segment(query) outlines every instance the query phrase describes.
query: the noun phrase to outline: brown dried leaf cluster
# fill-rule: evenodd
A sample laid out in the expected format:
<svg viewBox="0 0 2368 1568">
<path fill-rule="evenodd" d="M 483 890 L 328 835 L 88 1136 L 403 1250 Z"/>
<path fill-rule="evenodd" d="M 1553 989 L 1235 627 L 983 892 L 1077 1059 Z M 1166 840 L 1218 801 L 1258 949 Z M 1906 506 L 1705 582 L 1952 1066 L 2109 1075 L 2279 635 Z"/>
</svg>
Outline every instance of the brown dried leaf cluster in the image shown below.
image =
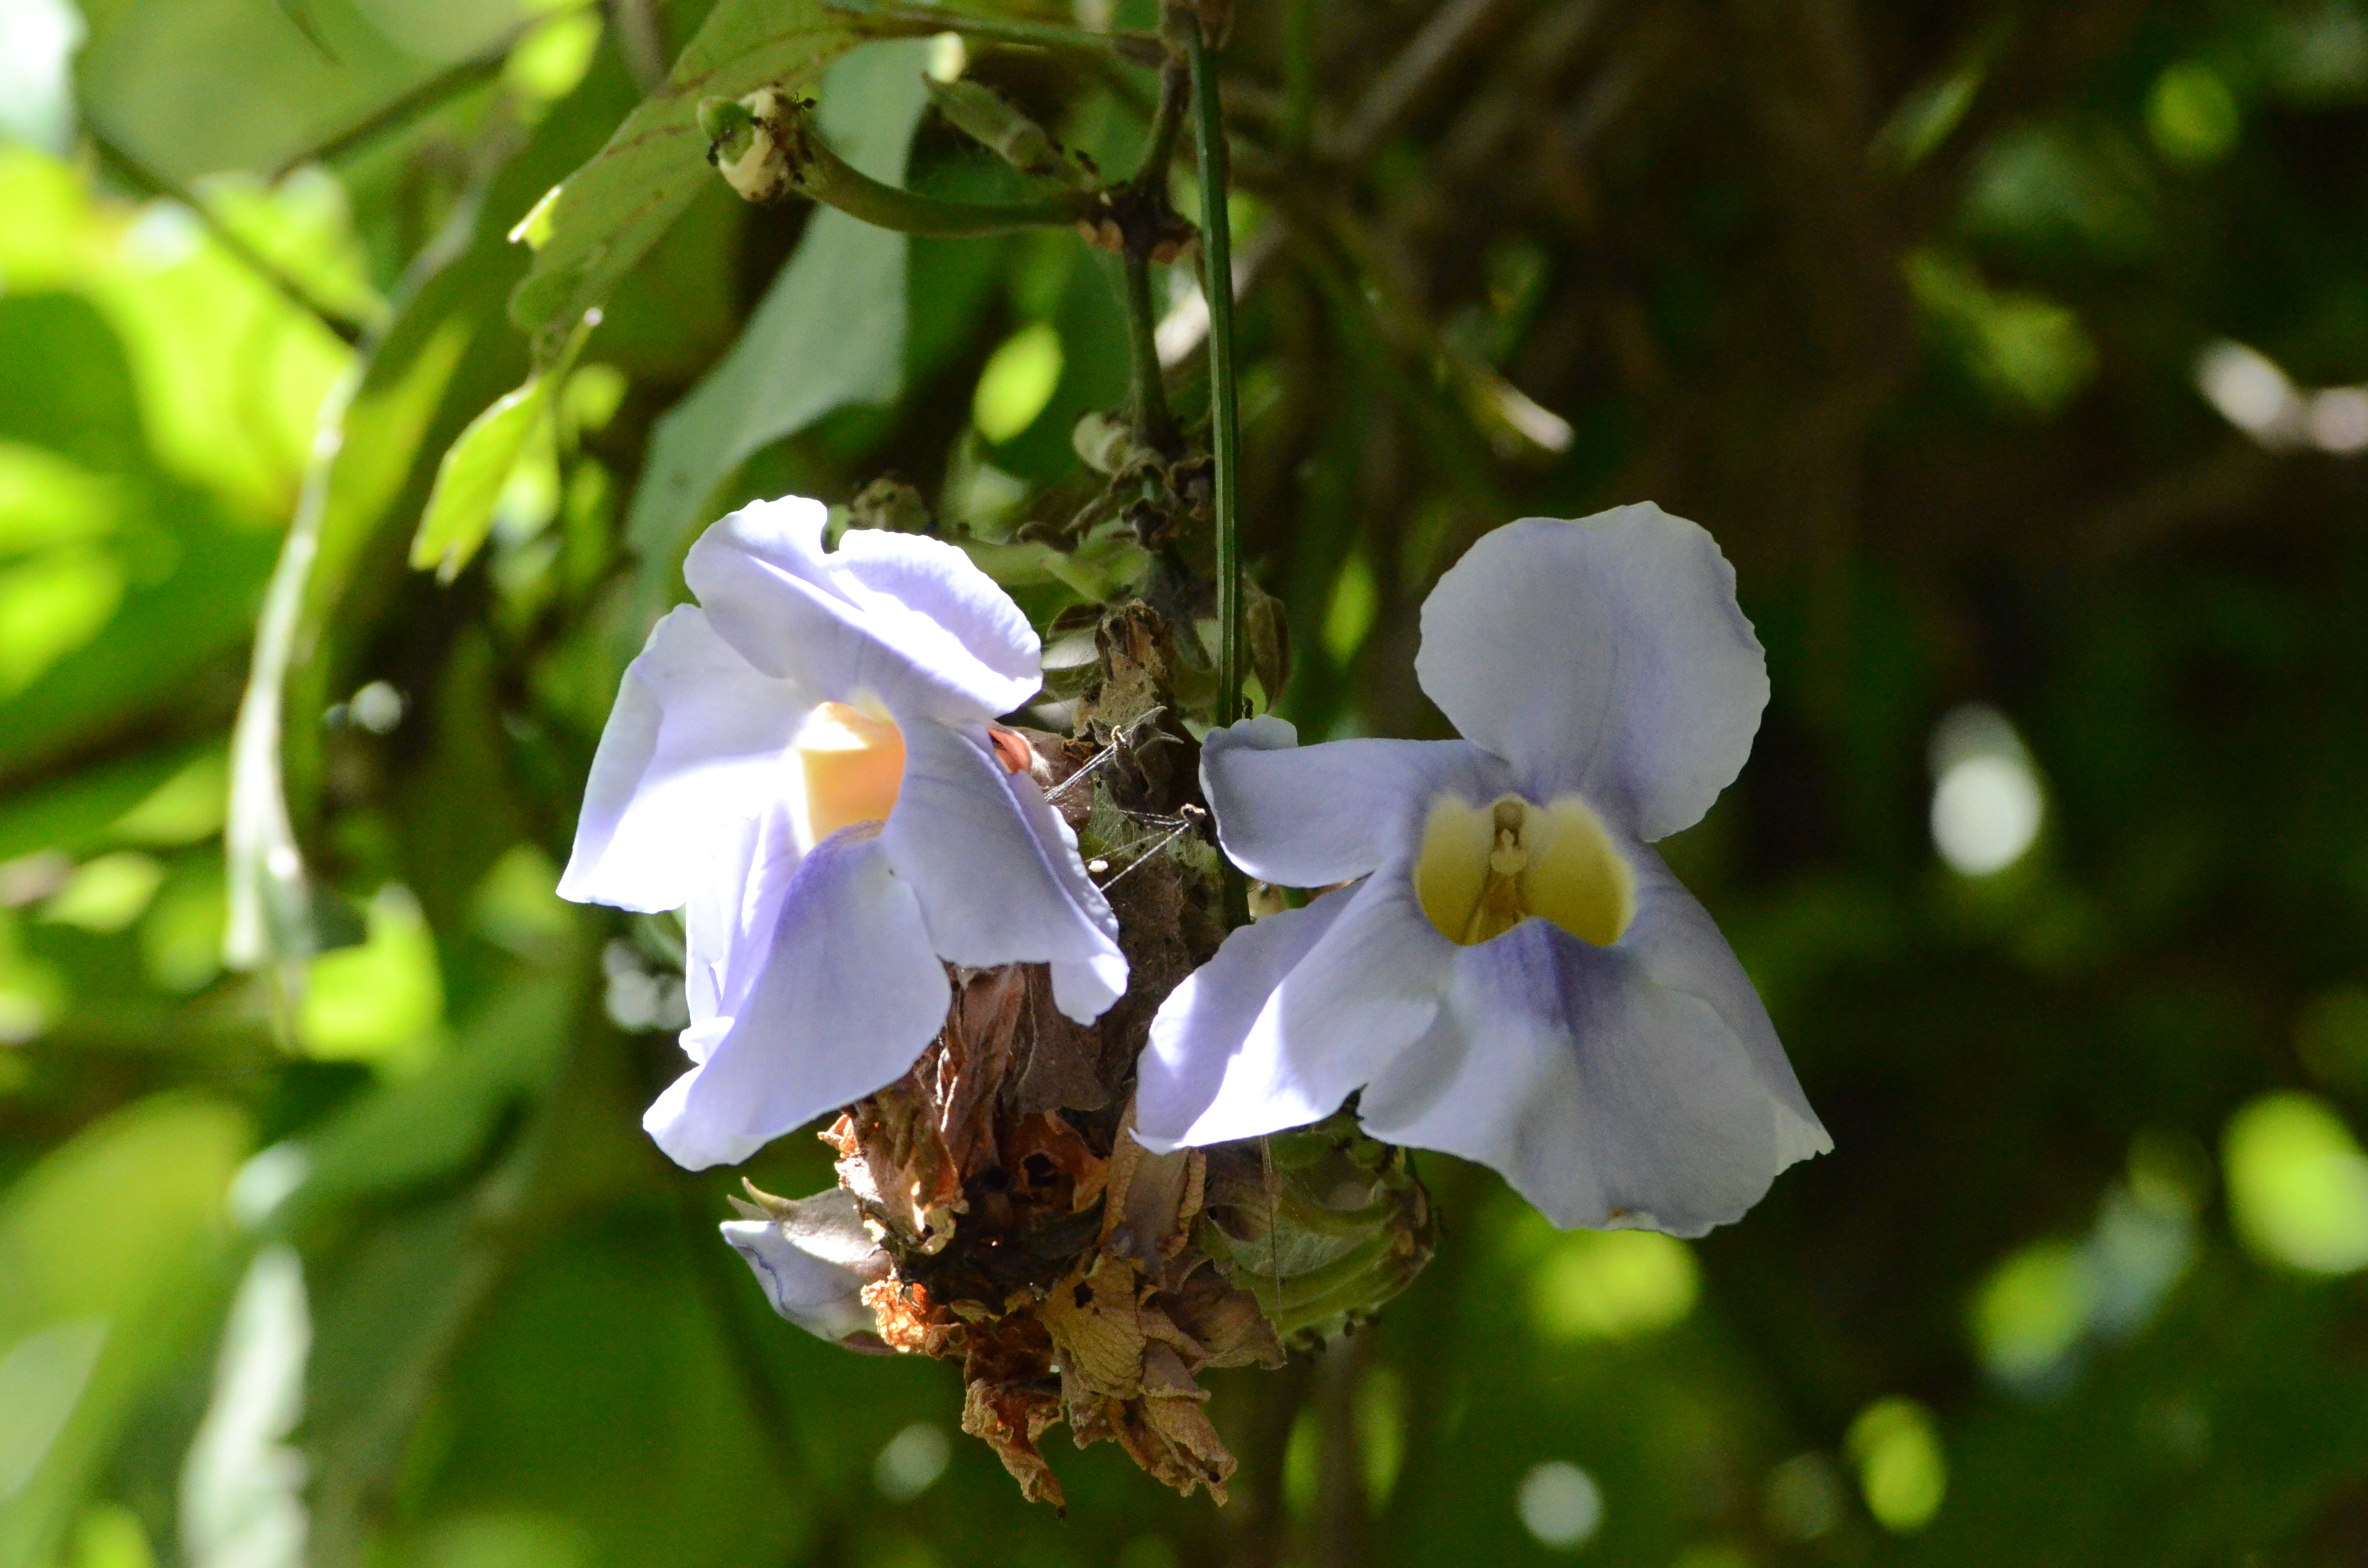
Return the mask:
<svg viewBox="0 0 2368 1568">
<path fill-rule="evenodd" d="M 1078 1026 L 1057 1011 L 1042 965 L 956 972 L 956 999 L 939 1038 L 903 1081 L 852 1106 L 824 1136 L 837 1152 L 840 1178 L 893 1262 L 893 1274 L 863 1290 L 884 1343 L 901 1352 L 962 1360 L 966 1386 L 963 1428 L 992 1445 L 1029 1497 L 1061 1506 L 1063 1492 L 1040 1447 L 1049 1428 L 1066 1422 L 1078 1445 L 1116 1441 L 1149 1473 L 1185 1493 L 1204 1487 L 1221 1499 L 1235 1463 L 1206 1415 L 1201 1369 L 1281 1361 L 1284 1352 L 1254 1297 L 1235 1288 L 1194 1243 L 1207 1163 L 1199 1151 L 1153 1156 L 1125 1131 L 1135 1061 L 1158 1000 L 1212 951 L 1222 934 L 1209 860 L 1159 853 L 1105 879 L 1133 971 L 1130 993 L 1092 1026 Z M 1138 604 L 1110 614 L 1101 629 L 1103 680 L 1080 708 L 1082 743 L 1027 734 L 1042 766 L 1030 768 L 1081 836 L 1095 824 L 1173 821 L 1198 801 L 1194 747 L 1174 717 L 1166 622 Z"/>
<path fill-rule="evenodd" d="M 1253 1296 L 1234 1288 L 1190 1242 L 1201 1205 L 1205 1159 L 1198 1151 L 1153 1156 L 1111 1119 L 1106 1083 L 1082 1067 L 1094 1037 L 1053 1011 L 1042 970 L 1016 967 L 970 975 L 941 1038 L 905 1080 L 850 1108 L 825 1136 L 839 1153 L 841 1180 L 882 1235 L 895 1272 L 862 1292 L 892 1349 L 963 1360 L 966 1387 L 963 1428 L 991 1444 L 1030 1498 L 1062 1505 L 1061 1488 L 1039 1446 L 1046 1430 L 1065 1420 L 1079 1446 L 1115 1440 L 1149 1473 L 1185 1493 L 1204 1486 L 1221 1500 L 1235 1462 L 1207 1416 L 1196 1375 L 1203 1367 L 1281 1362 L 1282 1349 Z"/>
</svg>

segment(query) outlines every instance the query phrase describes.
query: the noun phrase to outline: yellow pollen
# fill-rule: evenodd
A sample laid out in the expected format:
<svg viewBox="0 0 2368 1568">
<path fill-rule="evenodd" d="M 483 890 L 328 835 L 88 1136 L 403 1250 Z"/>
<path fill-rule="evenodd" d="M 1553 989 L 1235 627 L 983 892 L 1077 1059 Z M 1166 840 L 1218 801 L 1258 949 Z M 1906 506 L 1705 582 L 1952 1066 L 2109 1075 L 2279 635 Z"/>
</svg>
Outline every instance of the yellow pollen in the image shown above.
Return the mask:
<svg viewBox="0 0 2368 1568">
<path fill-rule="evenodd" d="M 793 746 L 803 770 L 804 819 L 802 836 L 807 848 L 846 825 L 885 820 L 897 797 L 905 759 L 901 733 L 893 722 L 843 703 L 826 702 L 819 706 L 799 733 Z"/>
<path fill-rule="evenodd" d="M 1500 936 L 1529 916 L 1543 917 L 1581 940 L 1602 946 L 1618 941 L 1634 918 L 1634 876 L 1596 812 L 1577 797 L 1565 797 L 1542 806 L 1510 794 L 1483 807 L 1444 795 L 1431 804 L 1415 876 L 1418 901 L 1435 926 L 1459 945 L 1475 945 Z"/>
</svg>

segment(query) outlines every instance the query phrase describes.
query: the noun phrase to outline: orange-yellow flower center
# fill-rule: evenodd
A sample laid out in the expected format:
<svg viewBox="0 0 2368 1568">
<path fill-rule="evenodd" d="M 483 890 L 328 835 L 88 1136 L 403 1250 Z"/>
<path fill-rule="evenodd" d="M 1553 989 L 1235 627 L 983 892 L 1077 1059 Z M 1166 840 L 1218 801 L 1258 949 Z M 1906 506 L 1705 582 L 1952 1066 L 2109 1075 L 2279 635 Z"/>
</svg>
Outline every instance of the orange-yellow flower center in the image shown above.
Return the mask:
<svg viewBox="0 0 2368 1568">
<path fill-rule="evenodd" d="M 898 797 L 906 756 L 901 731 L 883 712 L 830 700 L 816 707 L 792 743 L 803 788 L 798 804 L 803 813 L 798 824 L 802 846 L 809 848 L 840 828 L 865 823 L 885 822 Z M 1028 772 L 1034 755 L 1023 736 L 989 725 L 988 739 L 995 759 L 1010 773 Z"/>
<path fill-rule="evenodd" d="M 885 820 L 897 799 L 905 753 L 901 733 L 893 722 L 843 703 L 826 702 L 818 707 L 797 735 L 794 747 L 803 775 L 804 817 L 802 836 L 809 847 L 844 826 Z"/>
<path fill-rule="evenodd" d="M 1530 915 L 1544 918 L 1583 941 L 1605 947 L 1620 939 L 1634 917 L 1634 876 L 1596 812 L 1577 797 L 1565 797 L 1542 806 L 1510 794 L 1485 806 L 1443 795 L 1431 805 L 1415 872 L 1416 892 L 1425 913 L 1438 929 L 1459 945 L 1475 945 L 1501 935 Z"/>
</svg>

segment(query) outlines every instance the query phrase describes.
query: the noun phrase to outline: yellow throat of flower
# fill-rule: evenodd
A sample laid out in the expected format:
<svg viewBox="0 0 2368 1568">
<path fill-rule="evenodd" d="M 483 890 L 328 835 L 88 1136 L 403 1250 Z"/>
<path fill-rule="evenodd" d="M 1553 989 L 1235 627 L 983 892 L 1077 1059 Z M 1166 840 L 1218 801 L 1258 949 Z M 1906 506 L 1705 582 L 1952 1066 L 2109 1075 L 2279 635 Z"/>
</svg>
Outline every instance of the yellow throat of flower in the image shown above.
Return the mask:
<svg viewBox="0 0 2368 1568">
<path fill-rule="evenodd" d="M 1429 809 L 1415 874 L 1416 890 L 1424 912 L 1439 930 L 1459 945 L 1475 945 L 1501 935 L 1530 915 L 1542 916 L 1584 942 L 1605 947 L 1620 939 L 1634 917 L 1634 876 L 1594 810 L 1574 796 L 1541 806 L 1510 793 L 1485 806 L 1443 795 Z"/>
<path fill-rule="evenodd" d="M 793 747 L 803 773 L 804 819 L 801 824 L 804 846 L 809 847 L 842 827 L 886 819 L 897 798 L 905 759 L 902 734 L 891 720 L 840 702 L 825 702 L 816 709 L 797 735 Z"/>
</svg>

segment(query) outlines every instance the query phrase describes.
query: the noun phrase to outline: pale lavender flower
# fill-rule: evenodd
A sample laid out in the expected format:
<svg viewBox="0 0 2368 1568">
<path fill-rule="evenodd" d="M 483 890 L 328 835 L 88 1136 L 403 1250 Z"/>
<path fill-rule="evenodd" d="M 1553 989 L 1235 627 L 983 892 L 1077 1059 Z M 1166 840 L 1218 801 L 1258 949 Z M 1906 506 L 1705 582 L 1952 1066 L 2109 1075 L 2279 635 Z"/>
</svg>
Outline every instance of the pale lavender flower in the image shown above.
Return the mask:
<svg viewBox="0 0 2368 1568">
<path fill-rule="evenodd" d="M 668 613 L 628 670 L 594 762 L 562 895 L 649 912 L 687 907 L 690 1023 L 681 1040 L 695 1065 L 652 1106 L 643 1124 L 669 1156 L 691 1169 L 736 1161 L 812 1118 L 895 1081 L 942 1026 L 951 994 L 944 967 L 1047 962 L 1060 1011 L 1083 1023 L 1099 1016 L 1127 985 L 1114 916 L 1078 861 L 1074 837 L 1031 778 L 1025 743 L 991 724 L 1038 690 L 1040 642 L 1019 608 L 954 546 L 910 535 L 851 529 L 825 553 L 821 504 L 791 497 L 750 506 L 713 525 L 691 548 L 684 572 L 699 603 Z"/>
<path fill-rule="evenodd" d="M 1713 923 L 1647 844 L 1696 823 L 1745 763 L 1769 693 L 1763 651 L 1735 597 L 1733 570 L 1702 528 L 1640 504 L 1575 522 L 1527 518 L 1487 534 L 1443 577 L 1424 606 L 1417 677 L 1465 740 L 1351 740 L 1299 747 L 1290 724 L 1263 716 L 1210 734 L 1201 776 L 1226 853 L 1253 876 L 1292 888 L 1342 887 L 1239 931 L 1162 1006 L 1142 1060 L 1136 1131 L 1155 1150 L 1242 1139 L 1326 1118 L 1356 1093 L 1361 1125 L 1375 1138 L 1486 1162 L 1558 1224 L 1650 1228 L 1692 1236 L 1741 1215 L 1787 1165 L 1830 1148 L 1748 979 Z"/>
</svg>

